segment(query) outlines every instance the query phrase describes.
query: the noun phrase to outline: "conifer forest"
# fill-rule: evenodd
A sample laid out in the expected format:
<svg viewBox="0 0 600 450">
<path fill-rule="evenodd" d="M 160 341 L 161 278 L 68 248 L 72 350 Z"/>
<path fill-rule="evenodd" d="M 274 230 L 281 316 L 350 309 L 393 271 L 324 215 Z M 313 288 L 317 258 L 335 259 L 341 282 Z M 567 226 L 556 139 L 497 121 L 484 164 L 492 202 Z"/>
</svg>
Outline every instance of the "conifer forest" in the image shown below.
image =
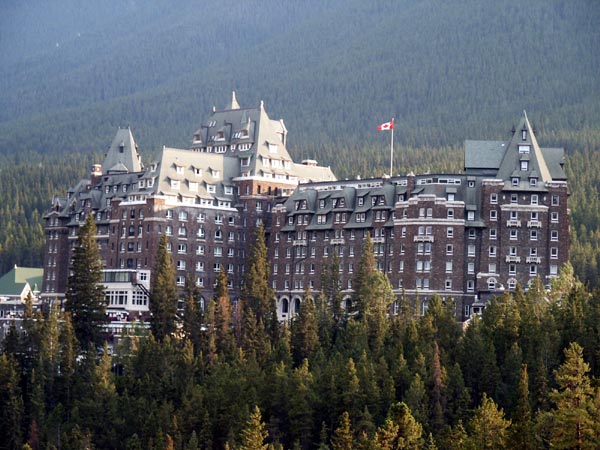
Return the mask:
<svg viewBox="0 0 600 450">
<path fill-rule="evenodd" d="M 240 303 L 232 308 L 224 272 L 219 276 L 215 297 L 202 309 L 191 281 L 185 290 L 185 308 L 177 310 L 172 260 L 159 248 L 151 327 L 127 334 L 109 349 L 101 333 L 103 317 L 92 221 L 78 236 L 88 250 L 76 256 L 69 307 L 34 311 L 29 299 L 22 329 L 13 328 L 0 346 L 0 449 L 58 450 L 101 449 L 147 450 L 272 449 L 600 449 L 600 18 L 600 3 L 594 0 L 490 0 L 306 1 L 162 0 L 151 2 L 116 0 L 93 2 L 33 0 L 0 4 L 0 275 L 15 266 L 42 267 L 44 254 L 44 220 L 53 198 L 88 175 L 92 164 L 101 161 L 118 126 L 130 126 L 145 164 L 151 163 L 163 145 L 188 149 L 194 132 L 215 105 L 223 107 L 235 89 L 240 105 L 256 107 L 262 99 L 272 119 L 283 119 L 289 132 L 288 150 L 296 162 L 308 157 L 330 167 L 339 179 L 380 176 L 389 170 L 389 134 L 376 132 L 376 125 L 395 118 L 395 173 L 457 173 L 463 170 L 463 142 L 467 139 L 503 140 L 526 109 L 542 147 L 564 147 L 570 194 L 570 260 L 547 292 L 541 282 L 496 298 L 465 327 L 456 321 L 453 304 L 434 297 L 423 315 L 401 300 L 399 315 L 388 316 L 392 293 L 387 278 L 373 267 L 372 252 L 364 251 L 354 281 L 353 312 L 340 309 L 334 265 L 322 274 L 327 289 L 318 293 L 306 292 L 299 314 L 289 323 L 277 322 L 267 276 L 263 229 L 259 229 Z M 77 278 L 77 267 L 92 268 L 89 279 Z M 79 299 L 98 300 L 83 308 Z"/>
</svg>

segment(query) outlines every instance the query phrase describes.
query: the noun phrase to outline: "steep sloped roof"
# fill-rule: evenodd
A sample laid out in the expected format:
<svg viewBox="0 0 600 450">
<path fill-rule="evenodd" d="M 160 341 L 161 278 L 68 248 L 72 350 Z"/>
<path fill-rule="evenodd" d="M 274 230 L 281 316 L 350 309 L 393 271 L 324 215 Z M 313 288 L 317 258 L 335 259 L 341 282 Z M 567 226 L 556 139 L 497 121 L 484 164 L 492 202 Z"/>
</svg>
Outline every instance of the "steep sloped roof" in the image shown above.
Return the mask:
<svg viewBox="0 0 600 450">
<path fill-rule="evenodd" d="M 102 164 L 103 175 L 109 173 L 109 171 L 116 171 L 121 172 L 125 171 L 132 172 L 139 172 L 143 169 L 140 156 L 138 152 L 136 143 L 129 128 L 123 129 L 119 128 Z"/>
</svg>

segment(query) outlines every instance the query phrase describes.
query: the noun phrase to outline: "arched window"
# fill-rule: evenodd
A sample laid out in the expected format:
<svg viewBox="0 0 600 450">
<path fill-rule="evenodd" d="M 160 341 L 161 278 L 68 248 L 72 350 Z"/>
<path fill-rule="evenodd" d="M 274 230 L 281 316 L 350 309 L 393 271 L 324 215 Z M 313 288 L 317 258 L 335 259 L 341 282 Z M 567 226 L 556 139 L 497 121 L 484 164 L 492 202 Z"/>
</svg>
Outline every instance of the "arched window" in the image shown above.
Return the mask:
<svg viewBox="0 0 600 450">
<path fill-rule="evenodd" d="M 297 314 L 299 313 L 301 305 L 301 301 L 300 298 L 296 298 L 294 301 L 294 313 Z"/>
<path fill-rule="evenodd" d="M 289 310 L 289 303 L 288 299 L 284 298 L 282 298 L 281 301 L 281 313 L 284 314 L 288 314 Z"/>
</svg>

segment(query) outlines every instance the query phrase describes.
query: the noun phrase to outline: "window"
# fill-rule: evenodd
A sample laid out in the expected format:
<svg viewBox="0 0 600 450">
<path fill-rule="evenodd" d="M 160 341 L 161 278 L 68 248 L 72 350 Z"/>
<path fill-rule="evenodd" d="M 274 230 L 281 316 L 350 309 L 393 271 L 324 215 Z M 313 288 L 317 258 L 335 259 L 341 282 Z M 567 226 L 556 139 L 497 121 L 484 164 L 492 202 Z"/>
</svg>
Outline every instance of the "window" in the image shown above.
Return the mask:
<svg viewBox="0 0 600 450">
<path fill-rule="evenodd" d="M 445 290 L 452 290 L 452 280 L 446 280 L 445 283 Z"/>
<path fill-rule="evenodd" d="M 556 247 L 551 247 L 550 250 L 550 258 L 553 259 L 558 259 L 558 248 Z"/>
<path fill-rule="evenodd" d="M 224 248 L 216 246 L 218 247 L 214 247 L 214 248 L 213 252 L 215 257 L 221 257 L 223 254 L 223 249 Z"/>
<path fill-rule="evenodd" d="M 550 265 L 550 275 L 553 276 L 557 276 L 558 274 L 558 265 Z"/>
<path fill-rule="evenodd" d="M 205 267 L 204 263 L 203 261 L 199 261 L 197 262 L 196 263 L 196 271 L 203 272 Z"/>
<path fill-rule="evenodd" d="M 558 241 L 559 239 L 559 235 L 557 230 L 552 230 L 551 233 L 551 241 Z"/>
<path fill-rule="evenodd" d="M 490 210 L 490 220 L 493 221 L 497 221 L 497 210 Z"/>
<path fill-rule="evenodd" d="M 520 167 L 521 171 L 528 171 L 528 161 L 524 160 L 526 161 L 520 161 Z"/>
<path fill-rule="evenodd" d="M 193 192 L 198 192 L 198 183 L 196 182 L 189 182 L 189 190 Z"/>
<path fill-rule="evenodd" d="M 511 194 L 511 198 L 510 203 L 513 204 L 518 204 L 518 195 L 516 194 Z"/>
<path fill-rule="evenodd" d="M 184 243 L 179 243 L 178 246 L 178 253 L 181 254 L 185 254 L 187 251 L 187 245 Z"/>
<path fill-rule="evenodd" d="M 533 264 L 531 265 L 530 266 L 530 270 L 529 272 L 530 276 L 536 276 L 537 274 L 537 266 Z"/>
<path fill-rule="evenodd" d="M 514 186 L 518 186 L 520 182 L 520 179 L 517 177 L 513 177 L 512 180 L 512 185 Z"/>
<path fill-rule="evenodd" d="M 498 195 L 497 193 L 493 193 L 491 194 L 490 195 L 490 204 L 497 204 L 498 202 Z"/>
<path fill-rule="evenodd" d="M 551 212 L 551 222 L 554 223 L 558 223 L 559 219 L 559 215 L 558 212 Z"/>
<path fill-rule="evenodd" d="M 509 264 L 509 275 L 516 275 L 516 264 Z"/>
<path fill-rule="evenodd" d="M 185 277 L 183 276 L 177 276 L 177 278 L 176 282 L 177 286 L 184 286 L 185 284 Z"/>
<path fill-rule="evenodd" d="M 171 180 L 171 189 L 175 190 L 179 190 L 180 188 L 180 181 L 178 180 Z"/>
<path fill-rule="evenodd" d="M 510 290 L 514 290 L 516 287 L 516 279 L 512 278 L 511 278 L 507 281 L 508 285 L 508 289 Z"/>
<path fill-rule="evenodd" d="M 518 212 L 516 211 L 510 211 L 510 220 L 518 220 Z"/>
<path fill-rule="evenodd" d="M 452 261 L 447 261 L 446 264 L 446 270 L 445 268 L 446 273 L 451 273 L 453 269 L 453 265 Z"/>
<path fill-rule="evenodd" d="M 538 239 L 538 231 L 536 230 L 530 230 L 530 240 L 533 241 L 537 241 Z"/>
<path fill-rule="evenodd" d="M 454 236 L 454 231 L 453 227 L 447 227 L 447 238 L 453 238 Z"/>
<path fill-rule="evenodd" d="M 532 194 L 531 197 L 530 203 L 533 205 L 538 205 L 538 195 L 536 194 Z"/>
<path fill-rule="evenodd" d="M 176 268 L 177 266 L 177 270 L 185 270 L 186 268 L 186 261 L 182 260 L 178 260 L 177 263 Z"/>
<path fill-rule="evenodd" d="M 474 280 L 468 280 L 467 283 L 467 291 L 470 292 L 474 292 Z M 468 311 L 468 309 L 469 305 L 465 305 L 466 311 Z"/>
<path fill-rule="evenodd" d="M 216 191 L 216 185 L 211 184 L 207 184 L 207 192 L 210 193 L 215 193 Z"/>
<path fill-rule="evenodd" d="M 476 237 L 476 230 L 474 229 L 469 229 L 468 234 L 468 238 L 471 239 L 475 239 Z"/>
<path fill-rule="evenodd" d="M 496 272 L 496 264 L 494 263 L 490 263 L 488 266 L 488 273 L 495 274 Z"/>
<path fill-rule="evenodd" d="M 450 207 L 447 211 L 447 218 L 452 219 L 450 218 L 454 218 L 454 210 L 451 208 Z"/>
<path fill-rule="evenodd" d="M 204 255 L 205 253 L 205 249 L 204 245 L 198 245 L 196 250 L 196 254 L 199 255 Z"/>
<path fill-rule="evenodd" d="M 489 249 L 489 256 L 492 257 L 496 257 L 496 247 L 494 246 L 490 246 Z"/>
<path fill-rule="evenodd" d="M 453 253 L 453 245 L 451 244 L 447 244 L 446 250 L 446 254 L 448 255 L 452 255 Z"/>
<path fill-rule="evenodd" d="M 468 245 L 467 250 L 467 255 L 471 257 L 474 257 L 475 255 L 475 245 Z"/>
<path fill-rule="evenodd" d="M 475 219 L 475 212 L 473 211 L 468 211 L 467 214 L 467 220 L 470 221 L 474 221 Z"/>
<path fill-rule="evenodd" d="M 489 232 L 489 239 L 492 240 L 496 240 L 497 238 L 497 229 L 490 229 Z"/>
<path fill-rule="evenodd" d="M 517 240 L 518 238 L 518 230 L 512 229 L 510 231 L 510 240 Z"/>
<path fill-rule="evenodd" d="M 559 196 L 557 195 L 553 195 L 551 198 L 551 202 L 552 206 L 558 206 L 559 204 Z"/>
<path fill-rule="evenodd" d="M 467 266 L 467 271 L 469 274 L 473 274 L 475 271 L 475 264 L 473 262 L 469 262 Z"/>
</svg>

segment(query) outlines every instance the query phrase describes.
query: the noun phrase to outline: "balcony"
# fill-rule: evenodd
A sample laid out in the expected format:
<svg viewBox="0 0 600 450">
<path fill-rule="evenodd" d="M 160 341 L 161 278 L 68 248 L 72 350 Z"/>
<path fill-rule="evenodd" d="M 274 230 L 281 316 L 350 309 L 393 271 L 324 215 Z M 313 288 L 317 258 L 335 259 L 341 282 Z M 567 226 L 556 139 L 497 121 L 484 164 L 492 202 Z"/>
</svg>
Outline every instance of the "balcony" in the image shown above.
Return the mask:
<svg viewBox="0 0 600 450">
<path fill-rule="evenodd" d="M 333 245 L 345 245 L 345 239 L 343 238 L 333 238 L 335 239 L 331 239 L 330 242 Z M 374 239 L 373 242 L 375 242 Z"/>
<path fill-rule="evenodd" d="M 305 239 L 299 239 L 297 240 L 293 240 L 292 245 L 295 246 L 307 246 L 307 240 Z"/>
<path fill-rule="evenodd" d="M 533 263 L 540 264 L 541 262 L 541 257 L 534 256 L 530 256 L 526 258 L 526 263 Z"/>
<path fill-rule="evenodd" d="M 507 256 L 506 257 L 506 262 L 509 263 L 519 263 L 521 262 L 521 258 L 519 256 L 509 255 Z"/>
<path fill-rule="evenodd" d="M 527 227 L 530 228 L 541 228 L 542 226 L 542 225 L 541 221 L 537 220 L 531 220 L 527 222 Z"/>
<path fill-rule="evenodd" d="M 372 238 L 372 243 L 385 243 L 385 238 L 383 237 L 376 237 Z"/>
<path fill-rule="evenodd" d="M 507 227 L 521 227 L 521 220 L 513 219 L 511 219 L 507 221 Z"/>
<path fill-rule="evenodd" d="M 417 235 L 419 236 L 414 236 L 414 242 L 434 242 L 434 237 L 430 235 Z"/>
</svg>

